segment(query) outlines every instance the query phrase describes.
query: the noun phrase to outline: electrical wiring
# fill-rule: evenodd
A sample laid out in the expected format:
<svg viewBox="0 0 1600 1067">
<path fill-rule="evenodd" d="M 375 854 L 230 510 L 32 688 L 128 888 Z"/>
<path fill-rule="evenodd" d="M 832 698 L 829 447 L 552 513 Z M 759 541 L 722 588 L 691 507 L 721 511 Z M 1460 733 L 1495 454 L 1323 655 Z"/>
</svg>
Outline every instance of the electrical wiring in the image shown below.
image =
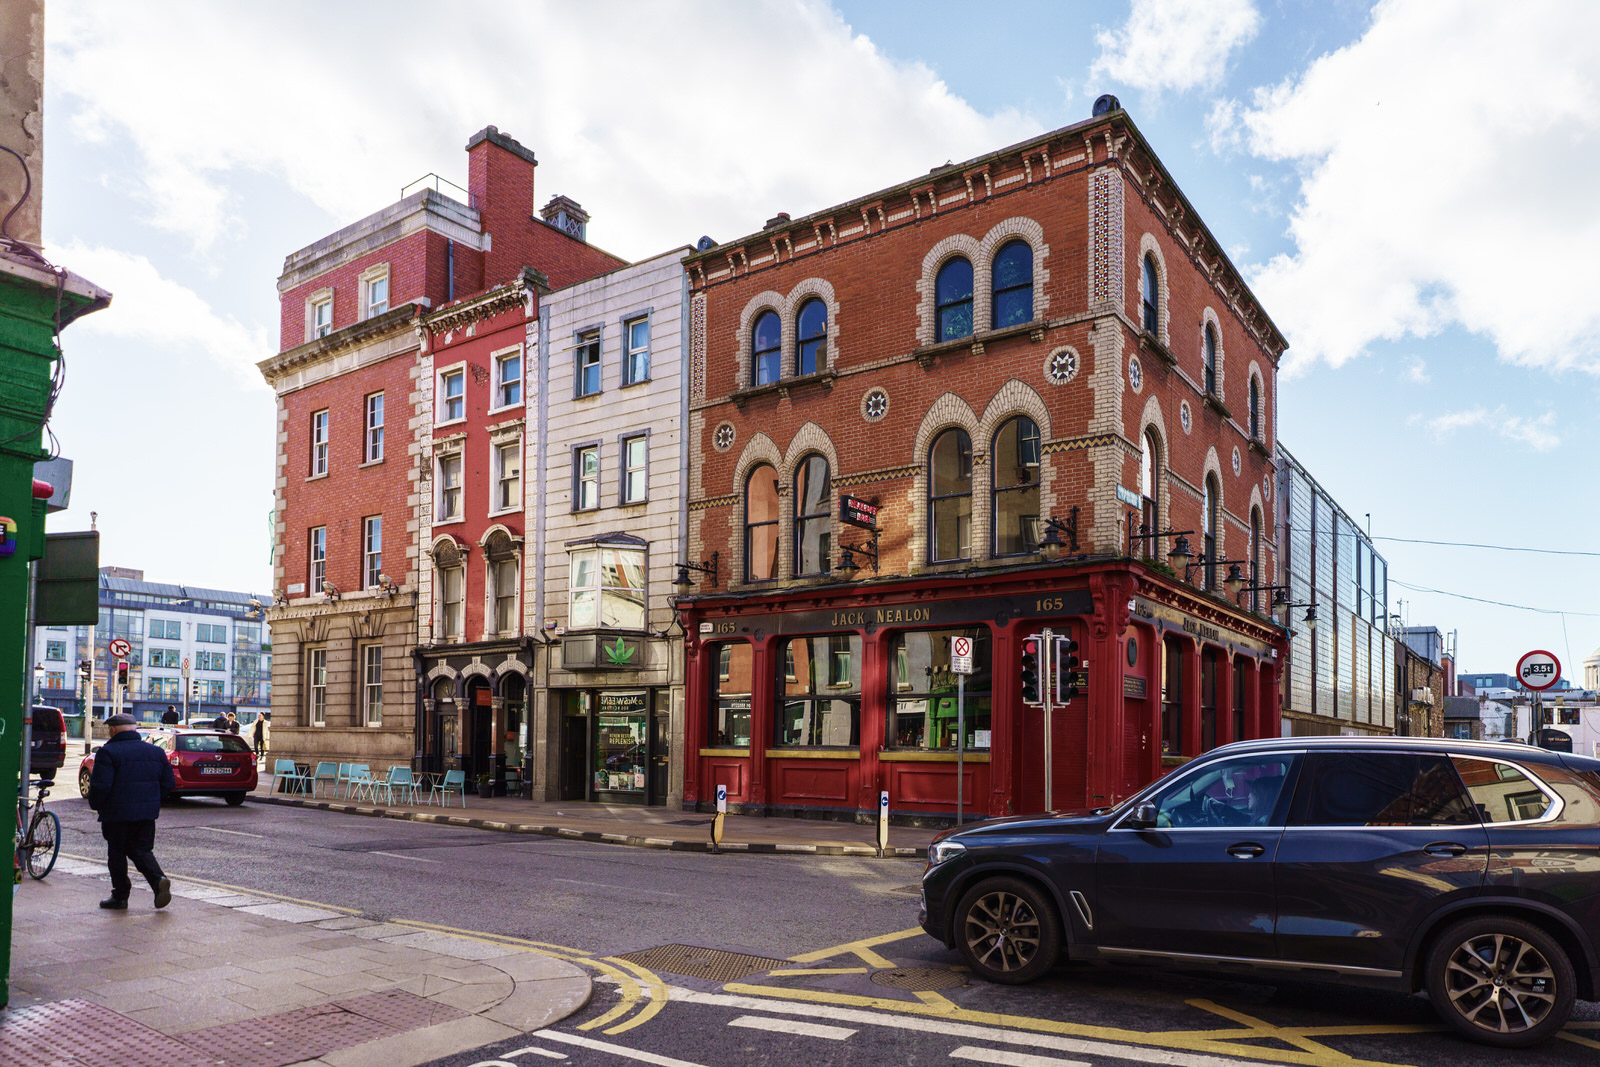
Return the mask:
<svg viewBox="0 0 1600 1067">
<path fill-rule="evenodd" d="M 1391 577 L 1390 583 L 1412 591 L 1429 593 L 1501 607 L 1552 615 L 1600 618 L 1600 613 L 1533 607 L 1497 601 L 1410 584 Z"/>
</svg>

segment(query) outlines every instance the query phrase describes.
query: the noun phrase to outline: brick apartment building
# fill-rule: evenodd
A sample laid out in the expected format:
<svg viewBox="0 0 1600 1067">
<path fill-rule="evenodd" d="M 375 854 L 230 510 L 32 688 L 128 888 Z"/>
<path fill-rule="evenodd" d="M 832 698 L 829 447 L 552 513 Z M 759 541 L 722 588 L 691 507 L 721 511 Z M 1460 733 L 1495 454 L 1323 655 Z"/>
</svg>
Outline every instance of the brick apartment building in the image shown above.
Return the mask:
<svg viewBox="0 0 1600 1067">
<path fill-rule="evenodd" d="M 721 784 L 735 808 L 861 817 L 887 789 L 893 811 L 948 817 L 956 807 L 956 711 L 949 637 L 971 638 L 975 663 L 965 687 L 965 810 L 985 815 L 1103 803 L 1124 796 L 1192 755 L 1232 739 L 1276 734 L 1285 632 L 1267 614 L 1278 559 L 1273 520 L 1276 366 L 1286 343 L 1126 113 L 1107 99 L 1092 119 L 797 219 L 779 213 L 759 233 L 699 250 L 686 261 L 690 279 L 689 560 L 717 564 L 679 604 L 686 644 L 685 806 L 708 804 Z M 1054 712 L 1048 740 L 1041 710 L 1021 700 L 1020 642 L 1043 627 L 1073 635 L 1088 672 L 1087 692 Z"/>
<path fill-rule="evenodd" d="M 538 275 L 559 288 L 622 263 L 574 234 L 561 201 L 543 219 L 534 212 L 535 157 L 529 150 L 491 126 L 468 139 L 468 189 L 429 178 L 402 192 L 402 199 L 288 256 L 278 283 L 281 308 L 280 352 L 258 366 L 278 396 L 274 605 L 267 615 L 273 646 L 274 749 L 302 759 L 361 760 L 375 767 L 441 758 L 440 735 L 419 728 L 418 647 L 444 640 L 432 617 L 418 618 L 418 592 L 434 577 L 418 533 L 433 520 L 435 345 L 473 337 L 485 325 L 499 334 L 481 360 L 514 348 L 535 313 Z M 446 435 L 464 434 L 462 478 L 474 481 L 463 506 L 481 507 L 492 500 L 493 468 L 483 463 L 507 413 L 478 402 L 491 385 L 469 372 L 462 383 L 469 417 Z M 483 538 L 481 561 L 501 552 L 484 513 L 458 531 Z M 487 578 L 468 567 L 463 574 L 463 606 L 475 596 L 488 605 Z M 483 728 L 467 720 L 464 688 L 452 694 L 458 739 Z M 519 290 L 508 306 L 480 293 L 506 286 Z M 451 337 L 452 314 L 473 320 Z M 475 346 L 460 350 L 468 365 L 480 358 Z M 458 641 L 475 632 L 465 617 Z"/>
</svg>

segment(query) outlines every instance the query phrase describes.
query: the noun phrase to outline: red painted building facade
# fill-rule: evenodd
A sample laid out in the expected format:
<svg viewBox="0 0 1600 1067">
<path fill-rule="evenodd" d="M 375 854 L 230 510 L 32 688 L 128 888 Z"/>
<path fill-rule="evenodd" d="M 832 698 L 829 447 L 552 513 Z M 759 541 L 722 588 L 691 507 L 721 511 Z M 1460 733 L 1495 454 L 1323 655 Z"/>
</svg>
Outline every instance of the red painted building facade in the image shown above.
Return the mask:
<svg viewBox="0 0 1600 1067">
<path fill-rule="evenodd" d="M 690 560 L 717 564 L 679 604 L 686 635 L 685 805 L 709 804 L 721 785 L 737 809 L 864 815 L 887 790 L 893 811 L 946 818 L 955 811 L 957 738 L 962 737 L 965 810 L 987 815 L 1102 804 L 1124 796 L 1183 760 L 1230 739 L 1275 734 L 1284 633 L 1266 611 L 1278 564 L 1271 512 L 1277 359 L 1287 345 L 1126 114 L 1115 108 L 1091 120 L 797 220 L 779 214 L 760 233 L 691 256 Z M 1022 700 L 1021 642 L 1046 628 L 1077 640 L 1087 691 L 1052 712 L 1048 745 L 1043 712 Z M 975 659 L 959 709 L 950 638 L 969 638 Z M 876 507 L 875 530 L 842 521 L 847 498 Z"/>
</svg>

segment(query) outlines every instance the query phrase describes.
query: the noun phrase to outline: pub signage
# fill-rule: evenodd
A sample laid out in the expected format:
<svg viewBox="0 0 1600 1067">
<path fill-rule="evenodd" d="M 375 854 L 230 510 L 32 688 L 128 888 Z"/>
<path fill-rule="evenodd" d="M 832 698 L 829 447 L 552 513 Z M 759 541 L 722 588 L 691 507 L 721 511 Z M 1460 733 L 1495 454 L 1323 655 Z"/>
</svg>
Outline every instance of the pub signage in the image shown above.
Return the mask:
<svg viewBox="0 0 1600 1067">
<path fill-rule="evenodd" d="M 879 506 L 849 495 L 842 495 L 840 499 L 840 520 L 845 524 L 865 529 L 877 529 L 876 519 L 879 511 Z"/>
<path fill-rule="evenodd" d="M 1045 594 L 929 601 L 913 604 L 888 604 L 837 610 L 798 612 L 706 620 L 699 625 L 699 633 L 708 637 L 761 634 L 766 635 L 797 634 L 859 629 L 870 632 L 884 626 L 954 627 L 990 620 L 1002 626 L 1016 618 L 1046 618 L 1090 615 L 1093 611 L 1092 595 L 1086 590 L 1064 590 Z"/>
</svg>

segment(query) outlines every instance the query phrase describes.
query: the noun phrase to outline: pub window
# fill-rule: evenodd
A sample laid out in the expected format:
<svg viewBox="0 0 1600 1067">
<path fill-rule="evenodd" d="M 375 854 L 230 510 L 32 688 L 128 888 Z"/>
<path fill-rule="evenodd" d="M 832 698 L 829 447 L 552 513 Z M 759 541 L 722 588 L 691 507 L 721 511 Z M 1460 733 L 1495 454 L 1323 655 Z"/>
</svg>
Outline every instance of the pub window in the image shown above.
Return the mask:
<svg viewBox="0 0 1600 1067">
<path fill-rule="evenodd" d="M 751 740 L 751 724 L 753 661 L 752 645 L 742 642 L 729 642 L 714 647 L 718 669 L 712 685 L 712 695 L 707 735 L 709 746 L 748 748 Z"/>
<path fill-rule="evenodd" d="M 769 310 L 761 314 L 756 321 L 752 335 L 752 385 L 758 386 L 776 382 L 780 376 L 781 356 L 781 324 L 777 313 Z"/>
<path fill-rule="evenodd" d="M 797 335 L 798 345 L 796 374 L 809 375 L 825 368 L 826 360 L 827 308 L 821 299 L 813 298 L 803 304 L 797 317 Z"/>
<path fill-rule="evenodd" d="M 771 465 L 762 464 L 753 469 L 747 480 L 745 499 L 745 540 L 746 580 L 751 581 L 762 581 L 776 578 L 779 531 L 779 499 L 777 473 Z"/>
<path fill-rule="evenodd" d="M 1219 497 L 1219 488 L 1215 477 L 1207 475 L 1204 483 L 1202 505 L 1203 539 L 1203 549 L 1204 561 L 1202 569 L 1202 587 L 1213 592 L 1217 587 L 1217 572 L 1215 562 L 1217 558 L 1217 534 Z"/>
<path fill-rule="evenodd" d="M 1023 555 L 1035 552 L 1038 543 L 1039 505 L 1040 444 L 1038 427 L 1031 419 L 1018 416 L 1003 424 L 993 441 L 993 505 L 992 509 L 993 553 L 996 557 Z"/>
<path fill-rule="evenodd" d="M 973 332 L 973 306 L 974 276 L 970 261 L 957 256 L 945 263 L 937 273 L 935 283 L 937 327 L 935 341 L 939 342 L 971 336 Z"/>
<path fill-rule="evenodd" d="M 1158 497 L 1158 444 L 1153 432 L 1146 431 L 1142 439 L 1140 482 L 1141 486 L 1141 533 L 1153 534 L 1160 532 Z M 1146 556 L 1157 554 L 1154 539 L 1147 539 L 1141 543 Z"/>
<path fill-rule="evenodd" d="M 886 743 L 891 748 L 953 751 L 957 746 L 957 718 L 964 718 L 966 749 L 989 749 L 991 742 L 992 663 L 988 629 L 982 628 L 902 632 L 891 637 L 889 708 Z M 966 637 L 972 640 L 973 673 L 966 677 L 964 716 L 958 716 L 957 698 L 958 678 L 950 669 L 951 638 Z"/>
<path fill-rule="evenodd" d="M 785 643 L 784 654 L 793 657 L 793 681 L 787 677 L 778 684 L 779 711 L 775 722 L 775 743 L 781 746 L 812 747 L 842 747 L 859 745 L 861 637 L 855 634 L 796 638 Z"/>
<path fill-rule="evenodd" d="M 944 431 L 936 438 L 929 454 L 929 559 L 933 562 L 968 559 L 971 555 L 970 542 L 972 500 L 972 454 L 970 438 L 964 430 L 955 428 Z"/>
<path fill-rule="evenodd" d="M 1211 750 L 1217 745 L 1218 684 L 1219 657 L 1214 649 L 1207 648 L 1202 651 L 1200 662 L 1201 701 L 1200 748 L 1202 752 Z"/>
<path fill-rule="evenodd" d="M 1262 585 L 1261 574 L 1261 509 L 1253 507 L 1251 511 L 1250 552 L 1250 576 L 1252 586 Z M 1251 609 L 1259 611 L 1261 596 L 1259 590 L 1251 589 Z"/>
<path fill-rule="evenodd" d="M 1250 380 L 1249 395 L 1249 435 L 1252 440 L 1259 440 L 1261 435 L 1260 404 L 1261 395 L 1259 378 L 1252 376 Z"/>
<path fill-rule="evenodd" d="M 1154 253 L 1147 253 L 1143 258 L 1141 281 L 1142 326 L 1145 331 L 1152 334 L 1159 333 L 1159 291 L 1158 270 Z"/>
<path fill-rule="evenodd" d="M 1233 662 L 1232 711 L 1232 741 L 1246 740 L 1245 721 L 1245 689 L 1248 677 L 1248 662 L 1245 657 L 1235 656 Z"/>
<path fill-rule="evenodd" d="M 824 456 L 813 454 L 801 461 L 796 474 L 795 497 L 795 571 L 797 575 L 825 574 L 829 572 L 831 529 L 831 491 L 829 465 Z"/>
<path fill-rule="evenodd" d="M 1217 334 L 1214 326 L 1207 322 L 1204 331 L 1204 392 L 1209 395 L 1215 395 L 1217 391 Z"/>
<path fill-rule="evenodd" d="M 1163 756 L 1177 756 L 1183 753 L 1182 721 L 1184 645 L 1182 639 L 1168 635 L 1163 642 L 1163 680 L 1162 699 L 1161 752 Z"/>
<path fill-rule="evenodd" d="M 995 257 L 992 267 L 993 276 L 992 329 L 1001 329 L 1030 322 L 1033 318 L 1033 255 L 1031 247 L 1023 240 L 1015 240 L 1006 244 Z"/>
</svg>

